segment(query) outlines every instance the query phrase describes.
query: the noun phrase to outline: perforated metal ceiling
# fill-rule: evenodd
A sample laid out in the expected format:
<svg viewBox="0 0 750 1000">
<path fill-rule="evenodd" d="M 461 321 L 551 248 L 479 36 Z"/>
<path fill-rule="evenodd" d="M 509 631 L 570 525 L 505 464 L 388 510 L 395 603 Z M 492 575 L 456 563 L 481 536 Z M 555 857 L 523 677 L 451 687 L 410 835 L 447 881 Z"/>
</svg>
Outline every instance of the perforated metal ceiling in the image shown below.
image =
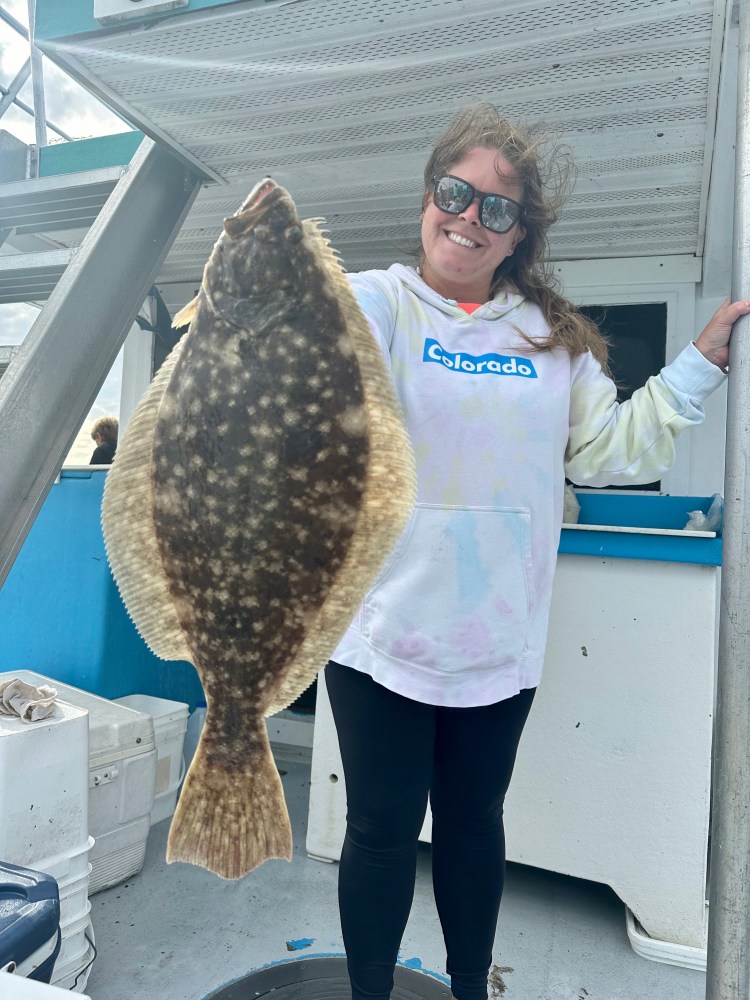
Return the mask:
<svg viewBox="0 0 750 1000">
<path fill-rule="evenodd" d="M 260 177 L 270 173 L 291 191 L 304 215 L 326 217 L 333 241 L 350 270 L 382 265 L 407 257 L 403 248 L 418 236 L 422 168 L 431 145 L 453 111 L 476 100 L 490 100 L 515 120 L 548 122 L 573 151 L 580 171 L 576 190 L 550 240 L 555 259 L 700 253 L 725 7 L 724 0 L 453 0 L 291 0 L 278 3 L 234 3 L 58 42 L 56 57 L 106 96 L 144 130 L 228 183 L 203 190 L 164 266 L 161 281 L 197 281 L 222 222 Z"/>
</svg>

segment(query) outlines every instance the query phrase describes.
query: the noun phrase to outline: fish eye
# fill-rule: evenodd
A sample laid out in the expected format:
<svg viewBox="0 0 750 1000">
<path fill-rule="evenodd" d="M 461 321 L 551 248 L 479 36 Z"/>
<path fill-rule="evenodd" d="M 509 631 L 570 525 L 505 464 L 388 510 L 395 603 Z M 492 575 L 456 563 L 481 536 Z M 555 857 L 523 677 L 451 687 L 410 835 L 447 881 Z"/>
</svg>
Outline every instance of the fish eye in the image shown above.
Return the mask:
<svg viewBox="0 0 750 1000">
<path fill-rule="evenodd" d="M 287 241 L 291 243 L 299 243 L 302 238 L 302 231 L 300 225 L 293 225 L 286 228 L 284 232 L 284 236 Z"/>
</svg>

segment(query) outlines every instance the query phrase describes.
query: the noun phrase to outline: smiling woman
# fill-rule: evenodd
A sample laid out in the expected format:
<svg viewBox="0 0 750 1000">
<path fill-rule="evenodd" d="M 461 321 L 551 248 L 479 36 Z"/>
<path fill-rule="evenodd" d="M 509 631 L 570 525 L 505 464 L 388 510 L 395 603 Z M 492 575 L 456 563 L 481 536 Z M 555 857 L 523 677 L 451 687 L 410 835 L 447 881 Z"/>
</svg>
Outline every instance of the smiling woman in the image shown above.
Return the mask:
<svg viewBox="0 0 750 1000">
<path fill-rule="evenodd" d="M 520 220 L 511 223 L 511 228 L 503 232 L 492 231 L 482 219 L 484 215 L 476 194 L 458 213 L 451 208 L 440 208 L 435 196 L 440 189 L 436 187 L 432 199 L 424 208 L 421 229 L 423 253 L 422 279 L 435 290 L 463 302 L 482 303 L 488 300 L 495 272 L 505 258 L 510 256 L 526 234 Z M 453 165 L 452 171 L 471 187 L 501 195 L 517 204 L 523 196 L 520 182 L 515 179 L 513 167 L 497 150 L 486 148 L 474 148 Z"/>
<path fill-rule="evenodd" d="M 325 670 L 346 780 L 347 830 L 341 855 L 339 896 L 353 1000 L 388 1000 L 394 988 L 393 972 L 413 893 L 417 843 L 428 799 L 431 805 L 433 882 L 454 1000 L 485 1000 L 504 875 L 503 804 L 524 725 L 541 677 L 566 475 L 577 485 L 604 486 L 654 482 L 674 462 L 674 439 L 682 429 L 703 421 L 703 400 L 724 381 L 725 351 L 735 319 L 750 311 L 750 302 L 723 305 L 695 342 L 621 405 L 607 370 L 606 344 L 595 325 L 557 291 L 546 257 L 548 231 L 559 212 L 565 161 L 555 149 L 545 161 L 539 140 L 482 103 L 458 115 L 438 141 L 425 167 L 419 264 L 353 274 L 349 279 L 391 370 L 417 459 L 418 497 L 409 523 Z"/>
</svg>

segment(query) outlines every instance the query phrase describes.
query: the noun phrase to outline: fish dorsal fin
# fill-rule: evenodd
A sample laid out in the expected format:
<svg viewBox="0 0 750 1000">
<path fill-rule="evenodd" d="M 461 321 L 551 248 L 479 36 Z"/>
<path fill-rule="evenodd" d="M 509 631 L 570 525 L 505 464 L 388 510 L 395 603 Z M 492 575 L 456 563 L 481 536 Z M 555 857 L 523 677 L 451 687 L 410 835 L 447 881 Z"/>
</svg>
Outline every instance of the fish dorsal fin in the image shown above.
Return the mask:
<svg viewBox="0 0 750 1000">
<path fill-rule="evenodd" d="M 156 656 L 168 660 L 191 660 L 191 655 L 169 592 L 167 579 L 163 569 L 155 530 L 152 471 L 154 434 L 159 408 L 173 370 L 179 358 L 184 340 L 183 336 L 163 364 L 138 404 L 119 444 L 115 461 L 107 474 L 102 507 L 102 524 L 109 563 L 125 606 L 139 633 Z"/>
<path fill-rule="evenodd" d="M 174 316 L 172 323 L 172 328 L 180 328 L 189 325 L 196 313 L 200 294 L 200 292 Z"/>
</svg>

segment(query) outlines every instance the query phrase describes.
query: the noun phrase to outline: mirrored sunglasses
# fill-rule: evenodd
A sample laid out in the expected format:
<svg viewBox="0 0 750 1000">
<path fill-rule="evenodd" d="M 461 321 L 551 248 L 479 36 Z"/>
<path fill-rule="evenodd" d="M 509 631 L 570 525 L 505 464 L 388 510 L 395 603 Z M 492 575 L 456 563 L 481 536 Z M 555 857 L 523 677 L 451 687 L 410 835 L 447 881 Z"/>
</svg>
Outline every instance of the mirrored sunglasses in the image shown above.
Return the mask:
<svg viewBox="0 0 750 1000">
<path fill-rule="evenodd" d="M 434 204 L 441 210 L 451 214 L 459 214 L 467 209 L 475 198 L 479 200 L 479 220 L 484 227 L 493 232 L 501 234 L 509 232 L 523 215 L 523 206 L 511 199 L 498 194 L 482 192 L 463 179 L 447 174 L 440 174 L 435 177 L 433 196 Z"/>
</svg>

